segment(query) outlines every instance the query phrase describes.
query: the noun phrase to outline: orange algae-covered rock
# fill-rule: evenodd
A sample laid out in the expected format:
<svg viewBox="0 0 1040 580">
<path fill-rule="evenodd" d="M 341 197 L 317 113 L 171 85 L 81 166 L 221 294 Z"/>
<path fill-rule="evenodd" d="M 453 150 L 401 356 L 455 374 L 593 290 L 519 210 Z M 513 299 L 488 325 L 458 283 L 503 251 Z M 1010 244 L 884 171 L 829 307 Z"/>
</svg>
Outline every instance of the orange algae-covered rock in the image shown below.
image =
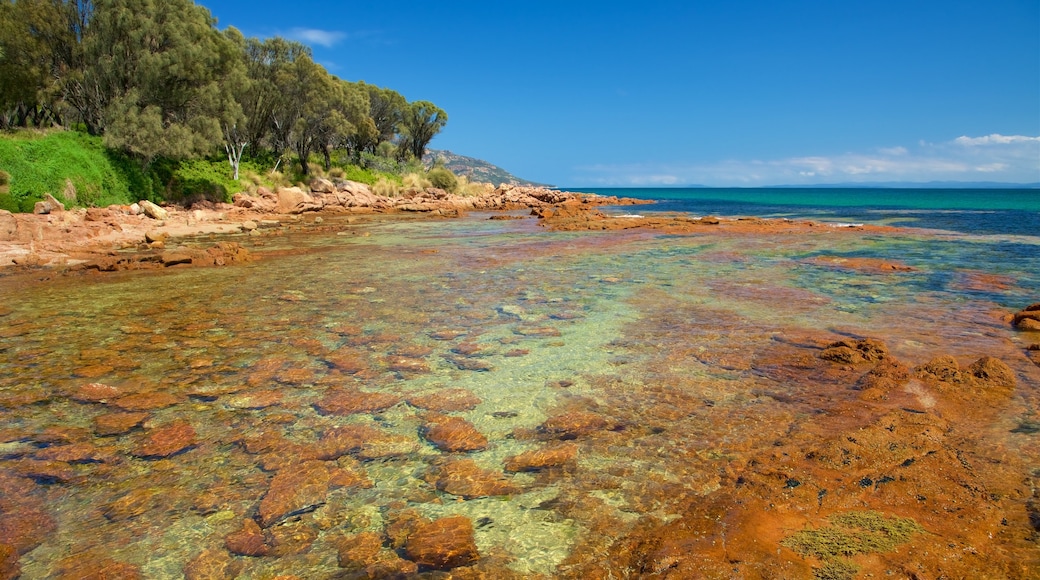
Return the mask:
<svg viewBox="0 0 1040 580">
<path fill-rule="evenodd" d="M 143 458 L 165 458 L 187 450 L 196 444 L 196 431 L 187 421 L 178 420 L 149 432 L 145 438 L 131 451 L 132 455 Z"/>
<path fill-rule="evenodd" d="M 520 472 L 539 471 L 545 469 L 563 467 L 573 464 L 576 460 L 578 448 L 576 444 L 569 443 L 549 446 L 539 449 L 528 451 L 505 459 L 505 470 L 511 472 Z"/>
<path fill-rule="evenodd" d="M 406 400 L 408 404 L 422 409 L 443 412 L 450 412 L 471 410 L 481 403 L 481 399 L 468 390 L 460 388 L 444 389 L 428 394 L 409 396 Z"/>
<path fill-rule="evenodd" d="M 440 417 L 429 422 L 422 427 L 422 435 L 432 444 L 443 451 L 454 452 L 464 452 L 481 450 L 486 448 L 488 444 L 487 438 L 470 423 L 461 417 Z"/>
<path fill-rule="evenodd" d="M 70 398 L 78 402 L 93 403 L 102 403 L 119 398 L 125 394 L 120 388 L 101 383 L 88 383 L 75 388 L 69 395 Z"/>
<path fill-rule="evenodd" d="M 270 547 L 267 542 L 267 539 L 258 524 L 253 520 L 248 518 L 244 520 L 241 528 L 225 536 L 225 546 L 227 550 L 234 554 L 246 556 L 266 556 L 270 551 Z"/>
<path fill-rule="evenodd" d="M 413 533 L 409 535 L 405 547 L 406 557 L 421 566 L 429 568 L 446 570 L 471 564 L 481 558 L 474 540 L 472 523 L 464 516 L 451 516 L 434 521 L 419 523 Z"/>
<path fill-rule="evenodd" d="M 242 565 L 224 550 L 216 549 L 205 549 L 185 565 L 183 571 L 185 580 L 229 580 L 238 576 Z"/>
<path fill-rule="evenodd" d="M 1040 303 L 1035 303 L 1014 314 L 1012 321 L 1013 326 L 1020 330 L 1033 331 L 1040 331 Z"/>
<path fill-rule="evenodd" d="M 177 397 L 168 393 L 160 392 L 149 392 L 133 394 L 121 397 L 112 402 L 113 405 L 125 411 L 143 411 L 160 409 L 172 406 L 177 404 L 182 401 Z"/>
<path fill-rule="evenodd" d="M 550 417 L 537 428 L 538 433 L 543 437 L 564 440 L 574 439 L 582 435 L 606 428 L 608 424 L 606 419 L 595 413 L 576 411 Z"/>
<path fill-rule="evenodd" d="M 425 474 L 424 479 L 439 490 L 468 499 L 515 494 L 521 491 L 519 487 L 513 484 L 500 473 L 482 469 L 473 461 L 468 458 L 458 460 L 450 460 L 434 466 Z"/>
<path fill-rule="evenodd" d="M 32 550 L 44 542 L 50 534 L 57 530 L 57 523 L 51 516 L 36 506 L 8 501 L 4 501 L 0 508 L 0 546 L 9 546 L 17 555 L 13 559 Z M 25 502 L 33 501 L 26 497 Z"/>
<path fill-rule="evenodd" d="M 366 370 L 369 366 L 363 353 L 357 350 L 349 348 L 341 348 L 326 355 L 325 360 L 328 365 L 346 374 L 354 374 Z"/>
<path fill-rule="evenodd" d="M 291 469 L 280 471 L 272 480 L 268 490 L 259 506 L 260 525 L 266 528 L 291 515 L 312 511 L 324 503 L 330 486 L 334 485 L 344 487 L 366 485 L 372 484 L 362 476 L 339 468 L 322 461 L 312 460 L 298 464 Z"/>
<path fill-rule="evenodd" d="M 158 505 L 164 495 L 161 489 L 155 488 L 138 488 L 128 492 L 105 507 L 102 512 L 107 519 L 114 522 L 123 521 L 137 517 Z"/>
<path fill-rule="evenodd" d="M 137 567 L 127 563 L 113 560 L 105 556 L 98 555 L 91 552 L 85 552 L 63 559 L 58 563 L 55 577 L 59 580 L 138 580 L 145 577 Z"/>
<path fill-rule="evenodd" d="M 399 403 L 400 397 L 388 393 L 370 392 L 365 392 L 355 389 L 341 388 L 339 389 L 330 389 L 322 399 L 315 404 L 316 409 L 323 413 L 337 415 L 346 415 L 362 413 L 373 413 L 385 410 Z"/>
<path fill-rule="evenodd" d="M 340 567 L 352 569 L 362 569 L 375 563 L 383 547 L 383 537 L 373 532 L 364 532 L 359 534 L 344 537 L 338 544 L 338 562 Z"/>
<path fill-rule="evenodd" d="M 416 375 L 429 373 L 431 369 L 428 363 L 423 359 L 397 355 L 392 355 L 382 360 L 388 370 L 406 375 Z"/>
<path fill-rule="evenodd" d="M 984 356 L 972 364 L 969 368 L 969 373 L 979 382 L 986 386 L 996 388 L 1013 389 L 1016 384 L 1015 374 L 1009 366 L 1000 360 L 989 356 Z"/>
<path fill-rule="evenodd" d="M 887 346 L 880 341 L 872 339 L 863 339 L 858 341 L 844 340 L 829 344 L 819 356 L 824 359 L 833 362 L 845 364 L 857 364 L 865 362 L 874 362 L 884 359 L 888 354 Z"/>
</svg>

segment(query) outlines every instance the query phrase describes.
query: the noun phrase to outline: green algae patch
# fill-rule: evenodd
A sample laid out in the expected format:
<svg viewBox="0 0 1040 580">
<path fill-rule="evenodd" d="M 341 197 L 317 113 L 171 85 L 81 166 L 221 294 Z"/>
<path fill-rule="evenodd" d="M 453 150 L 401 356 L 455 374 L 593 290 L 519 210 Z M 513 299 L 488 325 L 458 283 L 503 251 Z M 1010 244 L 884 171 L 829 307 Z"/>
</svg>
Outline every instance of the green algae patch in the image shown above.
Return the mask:
<svg viewBox="0 0 1040 580">
<path fill-rule="evenodd" d="M 859 568 L 844 558 L 859 554 L 889 552 L 909 541 L 912 536 L 925 531 L 915 520 L 908 518 L 888 517 L 877 511 L 853 511 L 829 517 L 830 525 L 822 528 L 803 530 L 784 539 L 781 544 L 803 556 L 811 556 L 821 559 L 825 565 L 814 569 L 814 577 L 821 579 L 838 579 L 853 578 Z"/>
</svg>

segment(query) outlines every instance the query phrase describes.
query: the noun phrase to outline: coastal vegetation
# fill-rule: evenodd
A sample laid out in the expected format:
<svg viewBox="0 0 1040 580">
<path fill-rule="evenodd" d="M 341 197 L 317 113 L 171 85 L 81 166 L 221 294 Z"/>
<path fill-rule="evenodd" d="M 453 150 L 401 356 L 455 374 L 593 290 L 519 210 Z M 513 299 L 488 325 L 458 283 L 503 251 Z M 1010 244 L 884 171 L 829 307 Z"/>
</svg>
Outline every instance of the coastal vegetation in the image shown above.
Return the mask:
<svg viewBox="0 0 1040 580">
<path fill-rule="evenodd" d="M 250 39 L 232 27 L 220 31 L 208 10 L 190 0 L 0 0 L 0 159 L 8 183 L 0 188 L 0 208 L 26 212 L 44 195 L 76 191 L 70 203 L 84 205 L 126 203 L 140 197 L 155 201 L 226 200 L 236 191 L 252 186 L 300 183 L 320 174 L 376 184 L 382 182 L 399 186 L 410 172 L 426 176 L 422 158 L 429 143 L 446 126 L 447 113 L 425 99 L 411 102 L 395 90 L 337 78 L 315 61 L 308 46 L 284 38 Z M 451 183 L 441 170 L 438 181 Z"/>
</svg>

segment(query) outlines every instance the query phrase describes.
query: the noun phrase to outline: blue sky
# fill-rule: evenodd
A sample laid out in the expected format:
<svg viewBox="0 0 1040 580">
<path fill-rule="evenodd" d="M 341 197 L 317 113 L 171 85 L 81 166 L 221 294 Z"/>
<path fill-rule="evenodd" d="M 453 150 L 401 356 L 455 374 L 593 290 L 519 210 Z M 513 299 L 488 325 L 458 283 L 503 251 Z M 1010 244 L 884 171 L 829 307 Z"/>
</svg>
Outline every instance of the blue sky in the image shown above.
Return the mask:
<svg viewBox="0 0 1040 580">
<path fill-rule="evenodd" d="M 394 88 L 410 100 L 430 100 L 447 111 L 450 121 L 430 147 L 485 159 L 523 178 L 563 186 L 641 186 L 698 184 L 722 186 L 938 180 L 1040 182 L 1040 0 L 754 1 L 526 2 L 357 2 L 202 0 L 223 27 L 233 26 L 250 36 L 285 36 L 311 45 L 317 60 L 336 76 Z"/>
</svg>

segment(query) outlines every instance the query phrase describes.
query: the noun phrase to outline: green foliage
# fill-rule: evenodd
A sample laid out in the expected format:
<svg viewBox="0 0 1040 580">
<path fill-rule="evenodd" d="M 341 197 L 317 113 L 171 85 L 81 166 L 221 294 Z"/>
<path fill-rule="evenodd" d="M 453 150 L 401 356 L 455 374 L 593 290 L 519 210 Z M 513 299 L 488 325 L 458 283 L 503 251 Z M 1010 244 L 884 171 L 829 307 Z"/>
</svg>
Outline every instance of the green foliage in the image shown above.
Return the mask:
<svg viewBox="0 0 1040 580">
<path fill-rule="evenodd" d="M 822 566 L 813 570 L 814 577 L 818 580 L 852 580 L 859 571 L 859 567 L 853 563 L 841 558 L 837 558 L 828 561 Z"/>
<path fill-rule="evenodd" d="M 10 181 L 10 174 L 5 171 L 0 170 L 0 188 L 4 188 L 9 185 Z"/>
<path fill-rule="evenodd" d="M 444 167 L 435 167 L 426 174 L 428 178 L 434 187 L 453 193 L 457 190 L 458 184 L 458 179 L 452 172 Z"/>
<path fill-rule="evenodd" d="M 403 135 L 400 153 L 405 153 L 421 160 L 429 143 L 433 138 L 445 125 L 448 119 L 447 113 L 429 101 L 417 101 L 412 103 L 404 110 L 401 127 Z"/>
<path fill-rule="evenodd" d="M 34 203 L 41 199 L 45 192 L 60 198 L 67 179 L 71 181 L 77 193 L 74 205 L 89 206 L 106 206 L 112 204 L 127 204 L 137 200 L 136 190 L 147 182 L 139 171 L 128 171 L 124 165 L 107 153 L 100 139 L 75 132 L 54 132 L 48 133 L 24 133 L 0 137 L 0 163 L 10 175 L 9 191 L 1 196 L 0 205 L 11 211 L 32 211 Z"/>
<path fill-rule="evenodd" d="M 206 200 L 216 202 L 229 202 L 232 194 L 236 193 L 244 189 L 239 182 L 232 178 L 231 171 L 225 160 L 192 160 L 179 163 L 173 172 L 167 187 L 167 200 L 177 202 L 189 204 L 195 201 Z"/>
</svg>

